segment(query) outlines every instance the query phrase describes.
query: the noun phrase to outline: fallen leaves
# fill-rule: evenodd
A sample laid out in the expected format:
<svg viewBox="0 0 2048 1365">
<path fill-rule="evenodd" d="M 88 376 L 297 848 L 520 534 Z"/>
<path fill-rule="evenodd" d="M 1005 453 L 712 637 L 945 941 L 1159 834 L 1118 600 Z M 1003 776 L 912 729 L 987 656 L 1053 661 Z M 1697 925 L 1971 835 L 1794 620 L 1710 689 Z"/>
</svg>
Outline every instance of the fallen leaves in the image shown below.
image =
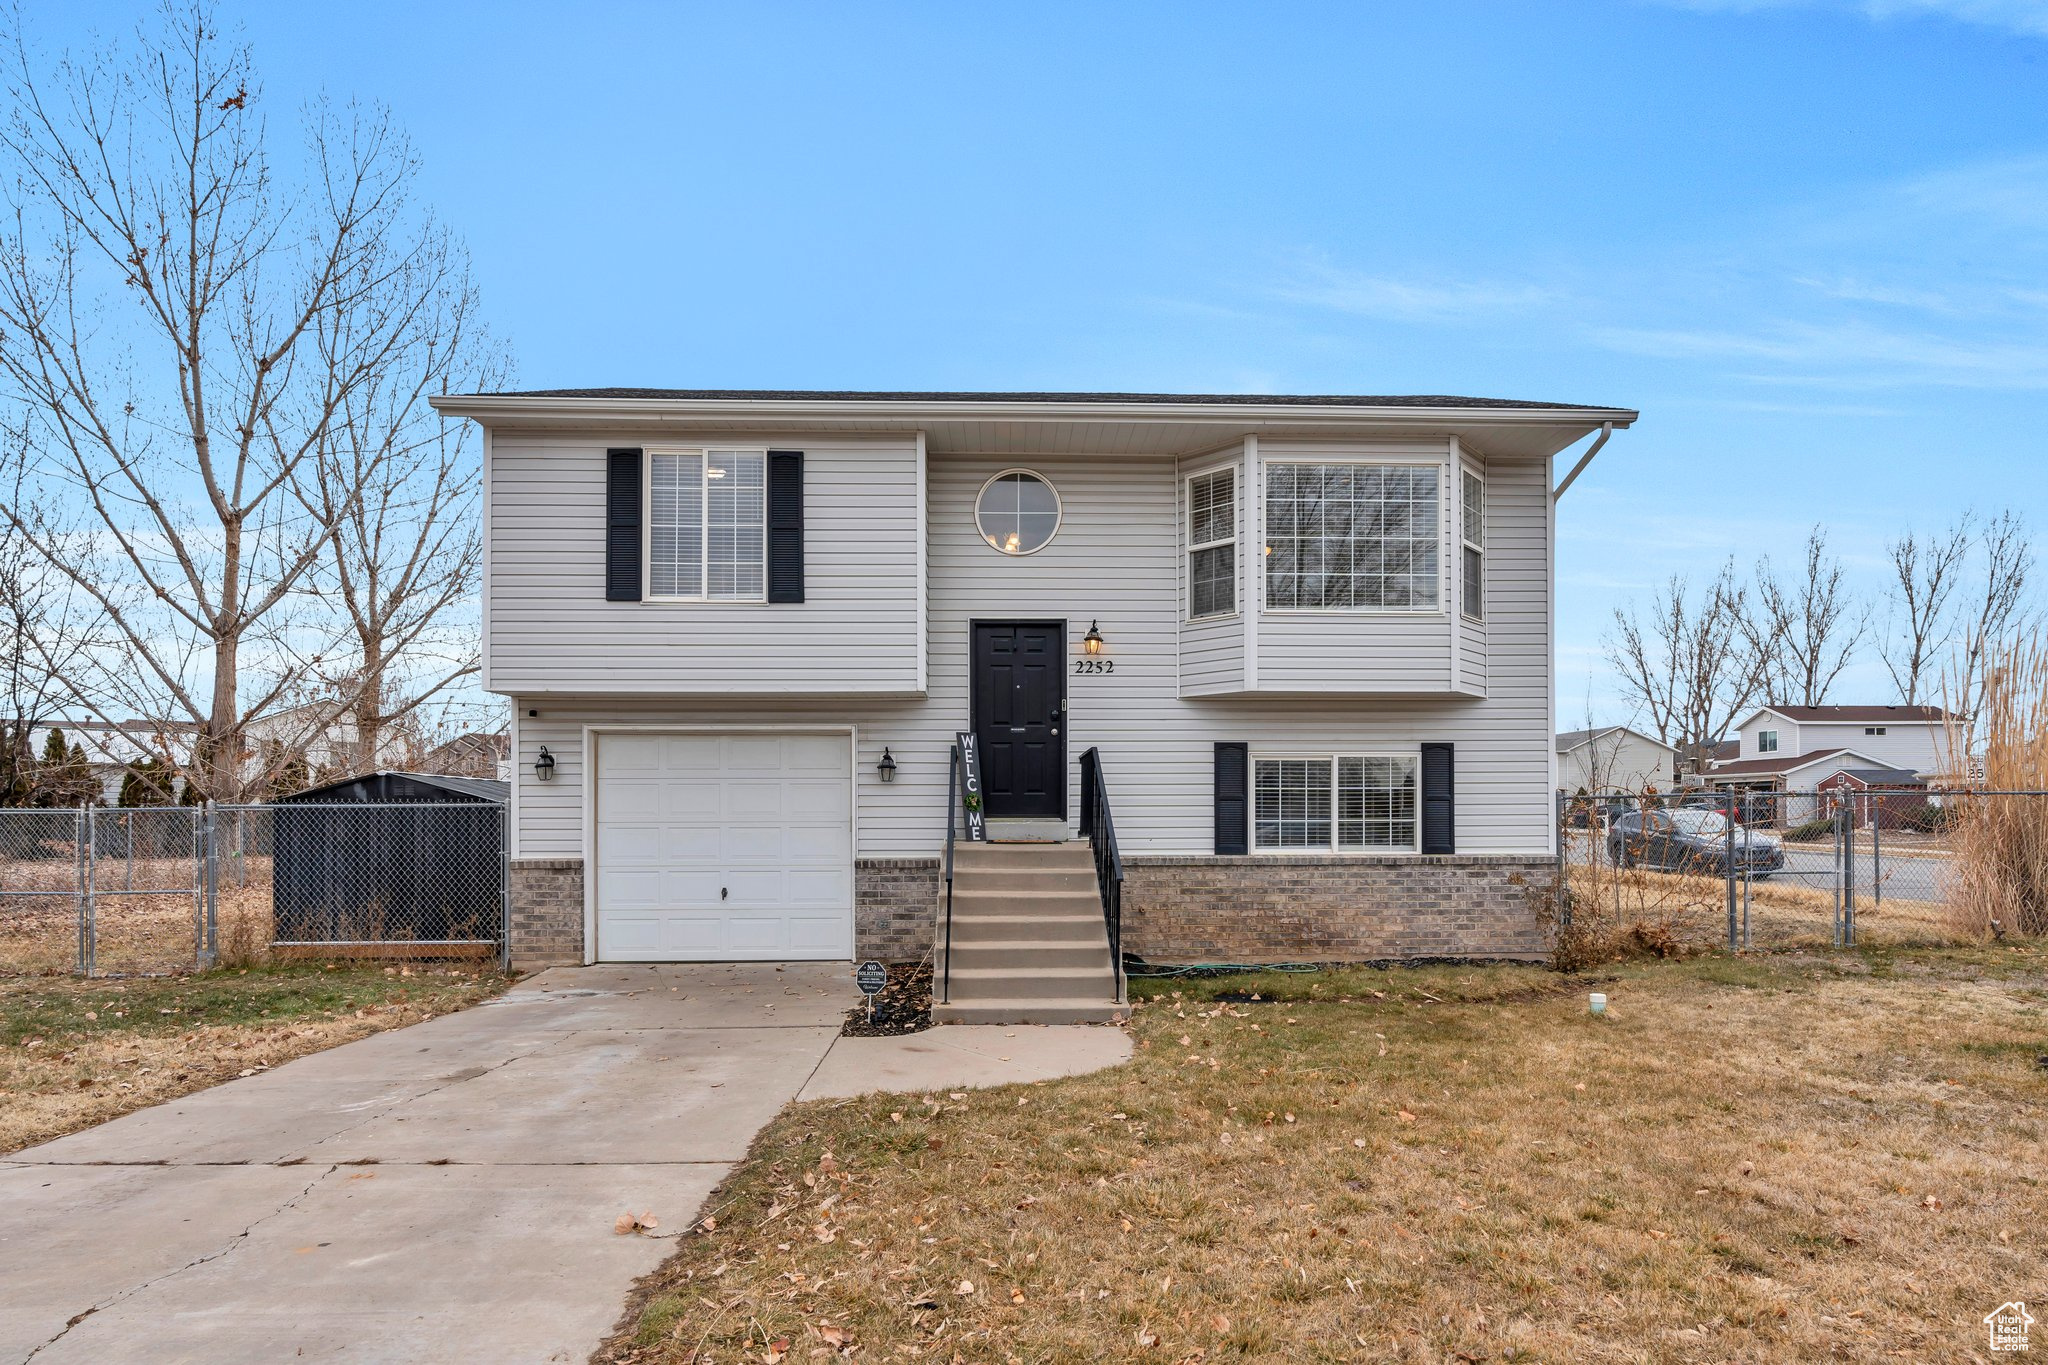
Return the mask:
<svg viewBox="0 0 2048 1365">
<path fill-rule="evenodd" d="M 651 1232 L 659 1226 L 658 1218 L 650 1211 L 636 1213 L 629 1211 L 619 1215 L 614 1224 L 614 1233 L 618 1235 L 643 1234 Z"/>
</svg>

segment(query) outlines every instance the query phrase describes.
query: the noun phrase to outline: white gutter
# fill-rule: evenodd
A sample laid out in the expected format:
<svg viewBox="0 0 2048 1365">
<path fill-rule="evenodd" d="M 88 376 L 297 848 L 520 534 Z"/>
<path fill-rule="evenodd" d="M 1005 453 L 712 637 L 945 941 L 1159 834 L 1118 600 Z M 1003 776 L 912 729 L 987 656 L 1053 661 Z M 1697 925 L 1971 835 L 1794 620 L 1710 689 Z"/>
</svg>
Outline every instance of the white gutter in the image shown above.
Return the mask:
<svg viewBox="0 0 2048 1365">
<path fill-rule="evenodd" d="M 953 403 L 912 400 L 687 399 L 614 397 L 594 398 L 483 395 L 434 395 L 430 406 L 443 414 L 481 418 L 553 417 L 586 419 L 590 417 L 798 419 L 837 421 L 899 419 L 910 429 L 932 420 L 1176 420 L 1225 424 L 1271 423 L 1289 426 L 1356 423 L 1362 419 L 1422 426 L 1463 425 L 1603 425 L 1603 429 L 1629 427 L 1639 414 L 1631 410 L 1498 407 L 1473 408 L 1381 405 L 1070 402 L 985 400 Z"/>
<path fill-rule="evenodd" d="M 1604 421 L 1595 440 L 1552 493 L 1553 501 L 1561 497 L 1588 466 L 1610 437 L 1616 424 L 1611 421 Z"/>
</svg>

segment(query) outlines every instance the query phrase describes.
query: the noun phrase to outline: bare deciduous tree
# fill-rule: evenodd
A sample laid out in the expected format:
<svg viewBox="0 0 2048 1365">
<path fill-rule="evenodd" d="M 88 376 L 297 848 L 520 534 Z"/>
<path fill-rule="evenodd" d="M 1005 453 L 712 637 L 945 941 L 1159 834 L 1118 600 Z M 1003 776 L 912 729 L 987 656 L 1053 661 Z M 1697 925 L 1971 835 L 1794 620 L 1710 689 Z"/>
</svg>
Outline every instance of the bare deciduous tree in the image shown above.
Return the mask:
<svg viewBox="0 0 2048 1365">
<path fill-rule="evenodd" d="M 446 421 L 427 406 L 432 394 L 503 387 L 510 364 L 479 324 L 477 299 L 463 270 L 440 272 L 437 300 L 423 310 L 396 363 L 349 395 L 318 453 L 314 511 L 336 530 L 321 576 L 354 639 L 346 674 L 332 678 L 333 691 L 347 698 L 358 769 L 381 766 L 402 736 L 395 728 L 478 667 L 478 632 L 468 610 L 477 588 L 482 556 L 477 507 L 480 480 L 471 423 Z"/>
<path fill-rule="evenodd" d="M 354 496 L 326 497 L 320 475 L 346 421 L 435 328 L 426 315 L 467 289 L 450 236 L 409 204 L 414 157 L 384 114 L 317 106 L 309 113 L 303 175 L 283 184 L 270 165 L 260 91 L 247 48 L 224 43 L 203 0 L 170 0 L 133 50 L 58 62 L 46 77 L 19 27 L 6 38 L 12 113 L 0 130 L 12 213 L 0 230 L 0 377 L 30 420 L 31 474 L 53 497 L 82 507 L 82 526 L 67 540 L 8 511 L 10 525 L 98 608 L 120 645 L 66 659 L 67 681 L 103 688 L 168 730 L 197 727 L 190 773 L 206 796 L 231 797 L 264 779 L 248 769 L 249 725 L 330 672 L 353 632 L 339 632 L 311 589 L 344 520 L 358 511 Z"/>
<path fill-rule="evenodd" d="M 2015 640 L 2028 631 L 2034 619 L 2028 602 L 2035 557 L 2025 519 L 2008 508 L 1983 522 L 1972 538 L 1973 558 L 1967 596 L 1957 603 L 1962 614 L 1954 656 L 1944 681 L 1950 709 L 1959 713 L 1965 753 L 1976 753 L 1982 699 L 1987 682 L 1987 661 L 2011 649 Z"/>
<path fill-rule="evenodd" d="M 39 764 L 33 741 L 39 728 L 70 711 L 90 708 L 90 699 L 74 696 L 62 683 L 56 663 L 70 654 L 95 647 L 93 614 L 84 609 L 68 581 L 52 573 L 10 521 L 0 523 L 0 805 L 28 804 L 37 798 Z M 42 525 L 41 514 L 26 497 L 18 479 L 7 496 L 17 515 L 31 524 Z"/>
<path fill-rule="evenodd" d="M 1607 653 L 1629 700 L 1638 706 L 1664 742 L 1674 746 L 1694 771 L 1704 766 L 1699 747 L 1720 738 L 1763 689 L 1764 660 L 1750 648 L 1743 629 L 1749 610 L 1748 596 L 1729 563 L 1695 600 L 1685 577 L 1674 575 L 1653 595 L 1646 618 L 1632 605 L 1616 609 L 1613 630 L 1606 642 Z"/>
<path fill-rule="evenodd" d="M 1943 532 L 1925 537 L 1910 533 L 1886 546 L 1893 578 L 1888 588 L 1887 626 L 1880 640 L 1880 654 L 1905 705 L 1922 704 L 1953 638 L 1952 601 L 1963 577 L 1973 538 L 1972 518 L 1967 512 Z"/>
<path fill-rule="evenodd" d="M 1848 666 L 1867 633 L 1868 614 L 1846 586 L 1841 560 L 1828 554 L 1825 530 L 1816 524 L 1806 542 L 1802 576 L 1788 584 L 1776 576 L 1767 557 L 1757 564 L 1752 609 L 1741 617 L 1741 631 L 1762 678 L 1762 701 L 1774 705 L 1824 705 L 1830 688 Z"/>
</svg>

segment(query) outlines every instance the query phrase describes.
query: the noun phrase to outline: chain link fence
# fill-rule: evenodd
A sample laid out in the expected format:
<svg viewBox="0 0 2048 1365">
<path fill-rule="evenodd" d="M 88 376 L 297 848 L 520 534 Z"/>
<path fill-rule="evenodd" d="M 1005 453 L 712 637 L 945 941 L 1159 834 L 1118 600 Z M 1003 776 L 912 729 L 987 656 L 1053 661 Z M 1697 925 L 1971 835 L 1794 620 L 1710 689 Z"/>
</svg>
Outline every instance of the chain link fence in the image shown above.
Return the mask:
<svg viewBox="0 0 2048 1365">
<path fill-rule="evenodd" d="M 2008 933 L 2041 934 L 2047 869 L 2029 866 L 2048 849 L 2048 792 L 1996 792 L 1836 787 L 1802 791 L 1685 791 L 1649 795 L 1560 797 L 1561 922 L 1586 921 L 1652 952 L 1711 945 L 1736 949 L 1971 942 Z M 2029 830 L 2016 840 L 1995 837 L 1999 829 Z"/>
<path fill-rule="evenodd" d="M 502 805 L 482 802 L 0 810 L 0 974 L 153 974 L 294 958 L 499 959 L 506 906 L 507 811 Z"/>
</svg>

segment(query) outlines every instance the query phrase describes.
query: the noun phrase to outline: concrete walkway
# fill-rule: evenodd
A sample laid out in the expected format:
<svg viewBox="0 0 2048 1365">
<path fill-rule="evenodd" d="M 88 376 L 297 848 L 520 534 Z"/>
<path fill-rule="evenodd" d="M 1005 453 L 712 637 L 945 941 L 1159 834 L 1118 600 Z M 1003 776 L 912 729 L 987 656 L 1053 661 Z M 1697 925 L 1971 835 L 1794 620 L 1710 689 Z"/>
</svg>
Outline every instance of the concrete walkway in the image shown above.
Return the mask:
<svg viewBox="0 0 2048 1365">
<path fill-rule="evenodd" d="M 0 1161 L 0 1361 L 238 1365 L 242 1362 L 581 1362 L 616 1321 L 631 1283 L 661 1262 L 671 1243 L 612 1231 L 620 1212 L 653 1210 L 666 1234 L 685 1228 L 764 1123 L 804 1087 L 835 1039 L 843 1012 L 857 1001 L 845 964 L 574 968 L 543 973 L 484 1006 L 357 1042 L 113 1121 Z"/>
<path fill-rule="evenodd" d="M 1130 1035 L 1124 1029 L 1101 1025 L 949 1025 L 906 1035 L 861 1038 L 839 1037 L 798 1097 L 803 1100 L 852 1097 L 878 1091 L 922 1093 L 1042 1081 L 1088 1073 L 1128 1061 L 1134 1049 Z"/>
</svg>

